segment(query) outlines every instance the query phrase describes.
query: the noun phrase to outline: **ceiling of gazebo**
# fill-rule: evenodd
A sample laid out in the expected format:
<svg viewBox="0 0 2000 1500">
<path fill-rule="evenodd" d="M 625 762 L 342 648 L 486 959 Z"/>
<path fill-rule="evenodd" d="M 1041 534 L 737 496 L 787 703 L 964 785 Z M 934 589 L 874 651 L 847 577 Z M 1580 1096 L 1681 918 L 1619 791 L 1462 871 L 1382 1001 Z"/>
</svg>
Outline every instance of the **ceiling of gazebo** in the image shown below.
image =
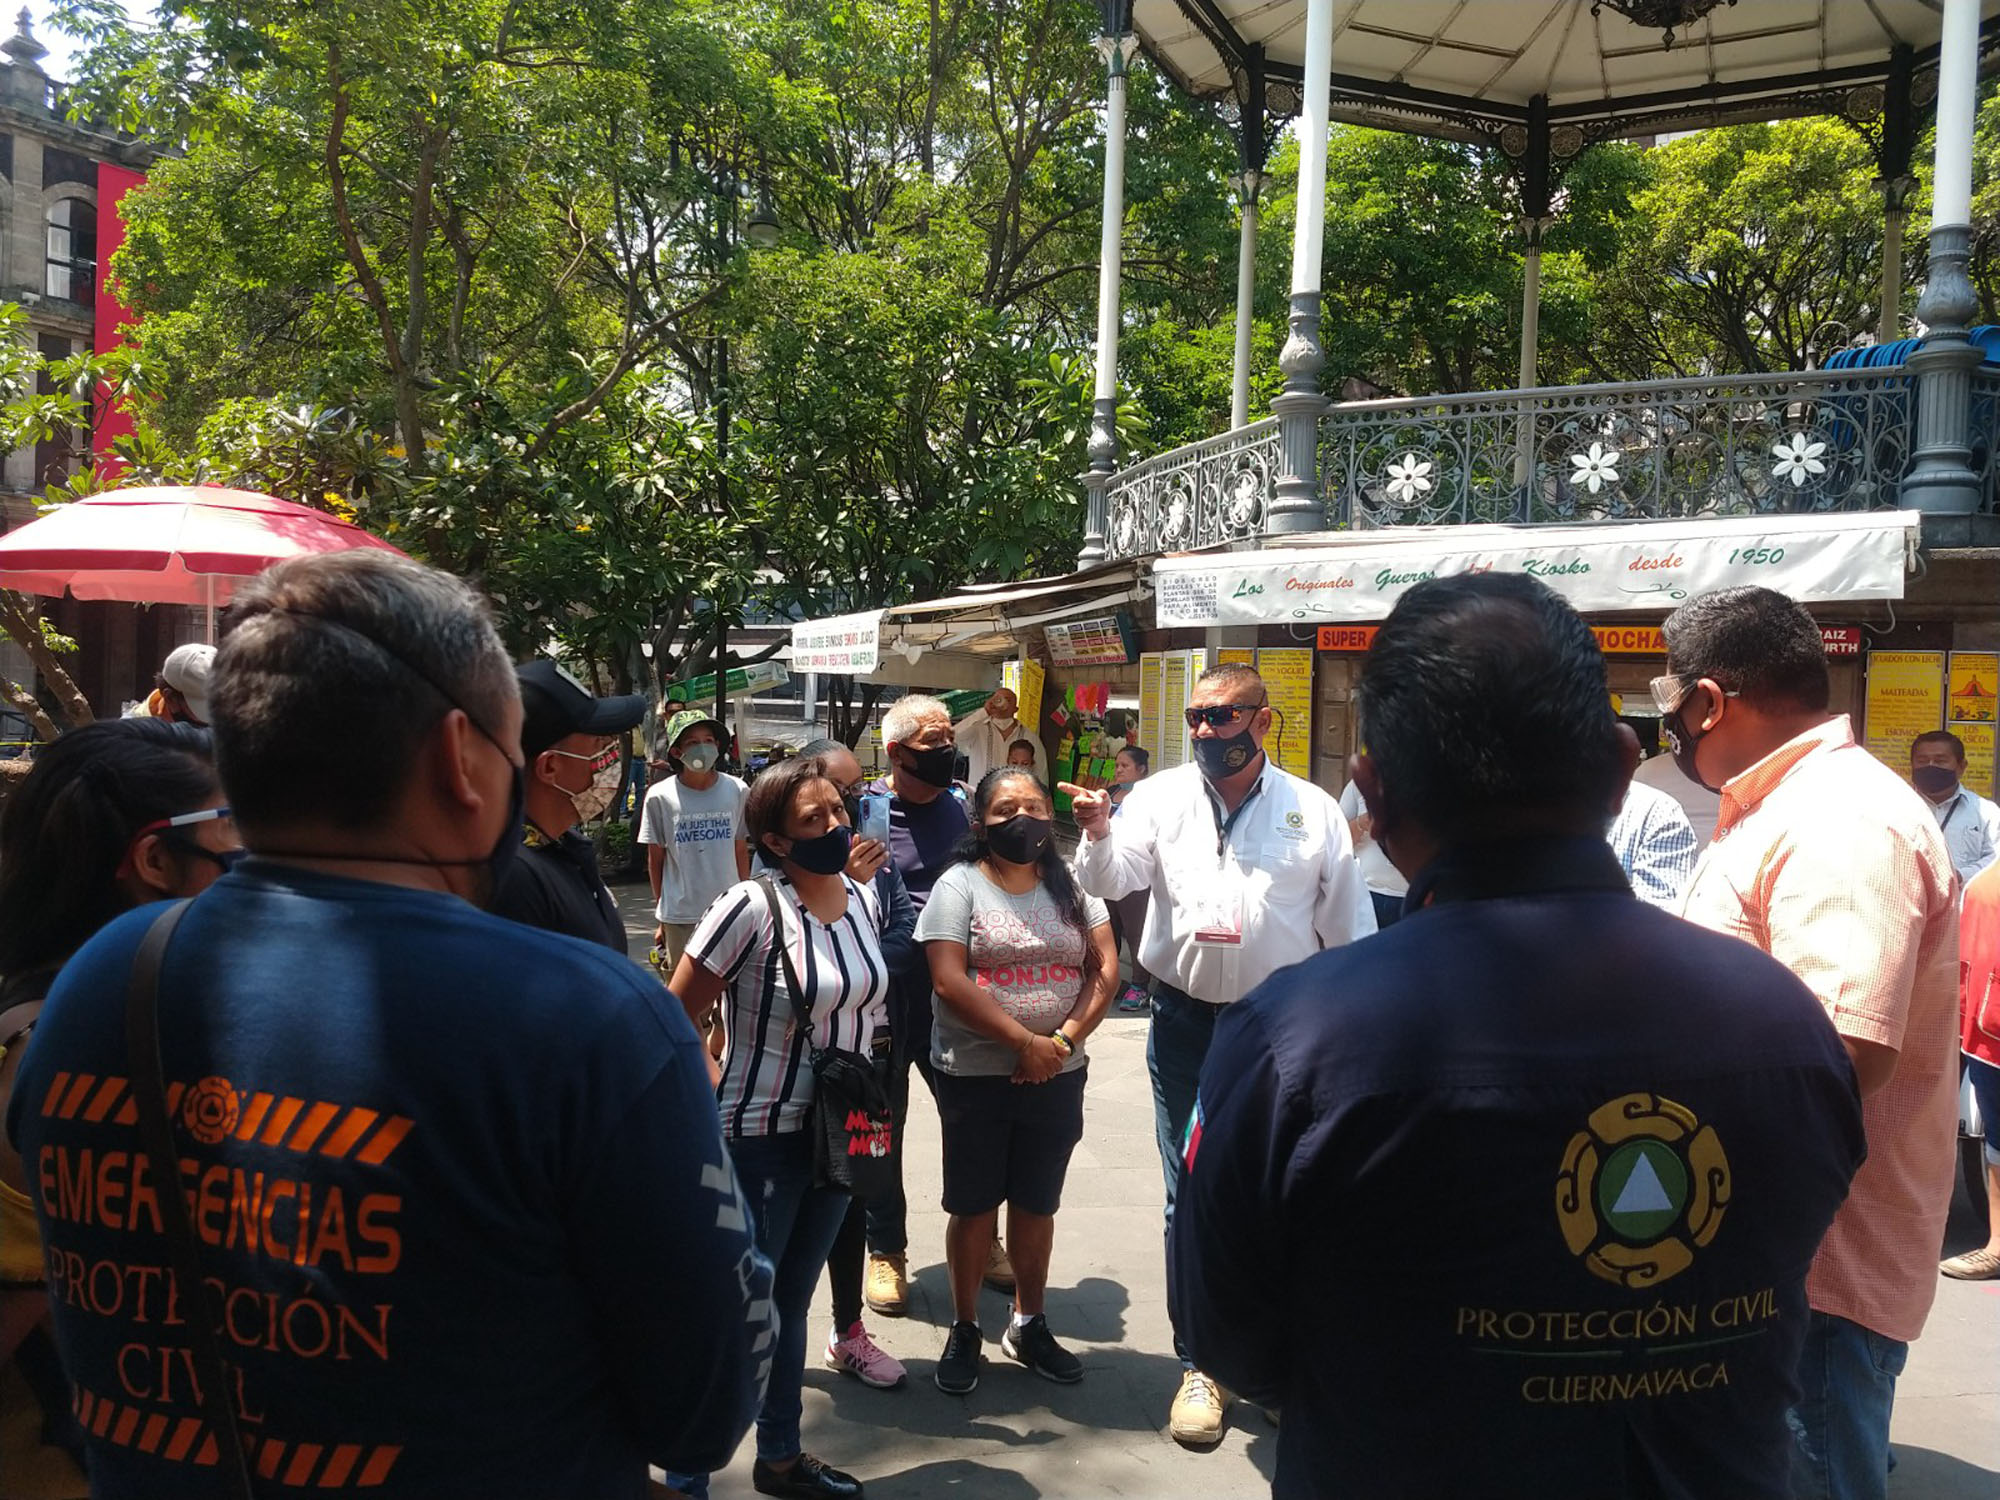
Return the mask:
<svg viewBox="0 0 2000 1500">
<path fill-rule="evenodd" d="M 1920 103 L 1935 90 L 1924 70 L 1935 62 L 1941 22 L 1938 0 L 1748 0 L 1720 5 L 1678 32 L 1668 49 L 1659 27 L 1638 25 L 1601 0 L 1335 0 L 1331 115 L 1341 121 L 1484 140 L 1527 120 L 1530 99 L 1545 95 L 1552 129 L 1572 128 L 1576 142 L 1807 113 L 1844 113 L 1861 119 L 1879 113 L 1894 51 L 1911 47 Z M 1250 47 L 1262 45 L 1269 113 L 1295 114 L 1305 41 L 1307 0 L 1132 0 L 1132 24 L 1146 53 L 1188 92 L 1200 98 L 1242 101 Z M 1982 49 L 2000 46 L 2000 0 L 1982 0 Z"/>
</svg>

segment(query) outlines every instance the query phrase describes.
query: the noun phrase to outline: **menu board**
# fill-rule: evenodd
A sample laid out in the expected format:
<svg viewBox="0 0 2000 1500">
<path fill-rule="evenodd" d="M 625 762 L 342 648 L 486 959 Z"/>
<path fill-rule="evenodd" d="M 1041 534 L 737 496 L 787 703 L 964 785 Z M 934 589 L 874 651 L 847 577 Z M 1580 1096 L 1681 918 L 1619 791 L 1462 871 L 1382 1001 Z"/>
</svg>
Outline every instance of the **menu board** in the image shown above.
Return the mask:
<svg viewBox="0 0 2000 1500">
<path fill-rule="evenodd" d="M 1995 724 L 1989 723 L 1952 724 L 1952 732 L 1958 735 L 1965 746 L 1967 763 L 1962 783 L 1980 795 L 1991 798 L 1994 794 L 1996 762 L 1995 739 Z"/>
<path fill-rule="evenodd" d="M 2000 654 L 1985 652 L 1953 652 L 1950 657 L 1947 690 L 1951 730 L 1965 745 L 1967 765 L 1963 783 L 1982 796 L 1991 797 L 1994 791 L 1995 763 L 1996 694 L 2000 694 Z"/>
<path fill-rule="evenodd" d="M 1132 659 L 1125 621 L 1114 615 L 1053 624 L 1045 627 L 1045 642 L 1052 661 L 1059 666 L 1126 664 Z"/>
<path fill-rule="evenodd" d="M 1186 745 L 1187 735 L 1184 718 L 1190 684 L 1188 652 L 1167 652 L 1161 658 L 1160 712 L 1161 732 L 1158 743 L 1154 746 L 1151 767 L 1154 772 L 1173 768 L 1184 763 L 1187 757 Z"/>
<path fill-rule="evenodd" d="M 1154 652 L 1144 654 L 1140 657 L 1138 718 L 1133 730 L 1132 741 L 1152 751 L 1162 744 L 1161 716 L 1162 708 L 1162 654 Z"/>
<path fill-rule="evenodd" d="M 1868 656 L 1865 710 L 1865 747 L 1885 764 L 1907 779 L 1911 746 L 1917 735 L 1943 727 L 1945 704 L 1945 652 L 1872 651 Z"/>
<path fill-rule="evenodd" d="M 1216 665 L 1239 664 L 1255 667 L 1258 652 L 1253 648 L 1219 648 L 1216 653 Z"/>
<path fill-rule="evenodd" d="M 1272 760 L 1284 770 L 1305 779 L 1311 779 L 1313 684 L 1313 651 L 1309 648 L 1269 648 L 1258 651 L 1256 666 L 1265 683 L 1273 712 L 1273 721 L 1266 748 Z"/>
</svg>

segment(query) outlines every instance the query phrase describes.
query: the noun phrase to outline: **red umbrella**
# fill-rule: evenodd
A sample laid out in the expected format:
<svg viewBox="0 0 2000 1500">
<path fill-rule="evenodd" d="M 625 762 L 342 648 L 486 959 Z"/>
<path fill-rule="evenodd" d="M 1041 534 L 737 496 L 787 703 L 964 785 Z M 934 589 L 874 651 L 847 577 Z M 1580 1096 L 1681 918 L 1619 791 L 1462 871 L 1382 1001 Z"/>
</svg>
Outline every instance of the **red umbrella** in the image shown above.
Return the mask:
<svg viewBox="0 0 2000 1500">
<path fill-rule="evenodd" d="M 209 486 L 171 486 L 116 489 L 63 505 L 31 523 L 0 536 L 0 588 L 58 596 L 66 591 L 80 599 L 207 606 L 212 639 L 214 608 L 227 602 L 238 582 L 290 557 L 360 548 L 401 551 L 360 528 L 312 508 L 252 492 Z"/>
</svg>

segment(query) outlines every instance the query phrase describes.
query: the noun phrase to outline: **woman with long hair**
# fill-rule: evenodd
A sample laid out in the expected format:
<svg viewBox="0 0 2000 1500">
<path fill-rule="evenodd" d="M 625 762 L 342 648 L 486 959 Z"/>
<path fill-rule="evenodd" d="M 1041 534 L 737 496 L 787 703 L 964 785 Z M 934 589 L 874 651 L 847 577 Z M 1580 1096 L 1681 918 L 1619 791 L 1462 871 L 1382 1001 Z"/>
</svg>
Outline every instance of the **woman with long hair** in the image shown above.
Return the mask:
<svg viewBox="0 0 2000 1500">
<path fill-rule="evenodd" d="M 134 718 L 89 724 L 46 746 L 0 813 L 0 1115 L 4 1109 L 44 1000 L 62 964 L 107 922 L 139 904 L 197 894 L 220 875 L 240 845 L 221 794 L 205 729 L 159 719 Z M 24 1164 L 0 1131 L 0 1364 L 16 1358 L 48 1415 L 45 1433 L 59 1426 L 68 1401 L 44 1331 L 48 1302 L 39 1236 Z"/>
<path fill-rule="evenodd" d="M 874 887 L 845 874 L 853 840 L 850 819 L 825 759 L 792 758 L 766 770 L 751 786 L 742 811 L 748 840 L 769 869 L 777 898 L 775 916 L 763 879 L 745 880 L 722 893 L 699 920 L 669 985 L 696 1024 L 721 999 L 724 1037 L 717 1092 L 723 1132 L 754 1217 L 758 1248 L 772 1263 L 780 1334 L 757 1427 L 753 1484 L 761 1494 L 833 1500 L 862 1495 L 862 1483 L 801 1450 L 801 1390 L 811 1298 L 850 1204 L 846 1192 L 815 1184 L 811 1108 L 815 1083 L 799 1012 L 808 1013 L 815 1046 L 886 1058 L 888 971 L 879 947 L 883 919 Z M 706 1495 L 707 1476 L 669 1475 L 669 1481 L 685 1495 Z M 780 947 L 788 951 L 804 995 L 792 995 Z"/>
<path fill-rule="evenodd" d="M 1029 769 L 1001 767 L 984 776 L 974 794 L 970 830 L 956 864 L 939 878 L 919 919 L 916 937 L 925 944 L 938 1003 L 931 1040 L 936 1100 L 943 1138 L 943 1193 L 954 1320 L 934 1378 L 943 1391 L 963 1395 L 978 1385 L 982 1344 L 977 1302 L 1001 1203 L 1009 1205 L 1006 1238 L 1015 1274 L 1013 1311 L 1001 1343 L 1003 1352 L 1049 1380 L 1071 1384 L 1083 1378 L 1081 1363 L 1050 1334 L 1043 1306 L 1057 1210 L 1070 1157 L 1083 1132 L 1084 1041 L 1102 1019 L 1118 978 L 1105 904 L 1081 891 L 1053 842 L 1053 811 L 1049 791 Z"/>
</svg>

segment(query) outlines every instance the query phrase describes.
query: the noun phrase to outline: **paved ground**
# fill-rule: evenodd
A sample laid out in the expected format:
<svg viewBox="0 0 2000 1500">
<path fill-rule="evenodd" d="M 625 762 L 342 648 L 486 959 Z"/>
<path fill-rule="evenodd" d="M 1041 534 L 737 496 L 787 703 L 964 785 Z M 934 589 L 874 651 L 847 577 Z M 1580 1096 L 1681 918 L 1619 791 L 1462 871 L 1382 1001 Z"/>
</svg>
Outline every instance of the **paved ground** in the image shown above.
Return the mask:
<svg viewBox="0 0 2000 1500">
<path fill-rule="evenodd" d="M 1255 1408 L 1237 1406 L 1223 1444 L 1209 1453 L 1185 1452 L 1163 1430 L 1178 1371 L 1168 1336 L 1159 1214 L 1162 1190 L 1144 1059 L 1145 1020 L 1111 1017 L 1092 1041 L 1085 1138 L 1074 1159 L 1058 1224 L 1048 1303 L 1052 1329 L 1085 1361 L 1084 1383 L 1064 1389 L 1035 1378 L 998 1353 L 1008 1305 L 998 1294 L 983 1294 L 989 1361 L 980 1388 L 967 1399 L 945 1397 L 930 1380 L 950 1314 L 943 1262 L 936 1119 L 920 1086 L 908 1137 L 914 1294 L 910 1317 L 868 1320 L 878 1342 L 910 1367 L 911 1382 L 899 1392 L 877 1392 L 817 1367 L 831 1314 L 824 1285 L 815 1304 L 804 1418 L 806 1448 L 865 1479 L 872 1500 L 931 1500 L 954 1494 L 981 1500 L 1104 1495 L 1248 1497 L 1266 1495 L 1275 1457 L 1275 1430 Z M 1914 1346 L 1900 1390 L 1893 1434 L 1900 1462 L 1890 1490 L 1896 1500 L 1992 1500 L 2000 1491 L 2000 1283 L 1943 1283 L 1925 1338 Z M 748 1442 L 734 1467 L 714 1482 L 717 1498 L 750 1495 Z M 641 893 L 621 889 L 638 952 L 651 934 Z M 1969 1241 L 1962 1205 L 1955 1205 L 1951 1251 Z"/>
</svg>

